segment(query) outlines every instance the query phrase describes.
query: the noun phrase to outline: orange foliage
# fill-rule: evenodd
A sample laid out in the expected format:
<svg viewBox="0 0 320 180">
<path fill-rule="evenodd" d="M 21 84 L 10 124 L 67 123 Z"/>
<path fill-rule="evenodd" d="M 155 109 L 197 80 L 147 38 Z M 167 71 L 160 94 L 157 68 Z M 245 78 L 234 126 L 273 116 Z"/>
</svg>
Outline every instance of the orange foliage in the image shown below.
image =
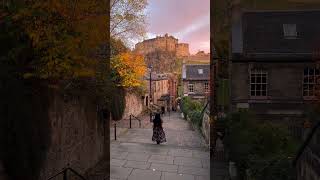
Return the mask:
<svg viewBox="0 0 320 180">
<path fill-rule="evenodd" d="M 111 59 L 111 68 L 115 70 L 120 78 L 120 82 L 118 82 L 119 87 L 120 86 L 127 87 L 137 87 L 142 85 L 142 79 L 146 71 L 146 65 L 142 56 L 129 52 L 119 54 Z"/>
</svg>

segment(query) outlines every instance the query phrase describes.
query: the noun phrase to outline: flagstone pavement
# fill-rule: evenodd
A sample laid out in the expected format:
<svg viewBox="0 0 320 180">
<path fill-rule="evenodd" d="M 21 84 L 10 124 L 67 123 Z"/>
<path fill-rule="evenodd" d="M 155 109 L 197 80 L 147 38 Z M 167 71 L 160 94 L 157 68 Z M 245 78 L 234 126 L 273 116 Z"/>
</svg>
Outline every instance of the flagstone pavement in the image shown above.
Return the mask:
<svg viewBox="0 0 320 180">
<path fill-rule="evenodd" d="M 110 167 L 110 172 L 111 180 L 210 180 L 210 157 L 207 145 L 202 137 L 198 132 L 193 130 L 189 123 L 186 120 L 182 119 L 180 113 L 173 113 L 163 116 L 164 125 L 163 123 L 164 130 L 166 134 L 167 142 L 159 145 L 151 141 L 152 133 L 152 125 L 149 121 L 148 117 L 143 117 L 142 128 L 135 127 L 131 129 L 121 127 L 117 129 L 117 140 L 114 140 L 114 132 L 111 128 L 111 145 L 110 154 L 111 158 Z M 225 169 L 222 168 L 220 173 L 225 174 Z M 211 179 L 224 180 L 223 178 L 215 178 L 211 177 Z M 215 166 L 224 166 L 216 162 Z"/>
</svg>

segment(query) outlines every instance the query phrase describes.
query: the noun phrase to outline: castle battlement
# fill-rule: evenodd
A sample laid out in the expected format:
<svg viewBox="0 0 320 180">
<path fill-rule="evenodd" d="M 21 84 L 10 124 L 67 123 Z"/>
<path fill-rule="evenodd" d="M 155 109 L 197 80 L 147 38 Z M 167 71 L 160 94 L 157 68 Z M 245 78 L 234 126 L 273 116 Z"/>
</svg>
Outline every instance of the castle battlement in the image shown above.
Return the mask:
<svg viewBox="0 0 320 180">
<path fill-rule="evenodd" d="M 142 42 L 137 43 L 135 46 L 135 51 L 140 54 L 145 55 L 152 52 L 159 50 L 163 51 L 172 52 L 176 54 L 179 57 L 189 56 L 189 44 L 185 43 L 178 43 L 178 39 L 170 35 L 166 34 L 163 36 L 156 36 L 156 38 L 149 39 Z"/>
</svg>

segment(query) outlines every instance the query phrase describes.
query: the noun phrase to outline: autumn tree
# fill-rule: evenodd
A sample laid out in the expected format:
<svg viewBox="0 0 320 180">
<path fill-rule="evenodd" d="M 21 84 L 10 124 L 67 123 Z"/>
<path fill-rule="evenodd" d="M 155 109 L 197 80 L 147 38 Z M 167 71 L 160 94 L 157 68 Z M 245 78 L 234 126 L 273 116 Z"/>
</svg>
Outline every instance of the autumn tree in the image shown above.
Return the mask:
<svg viewBox="0 0 320 180">
<path fill-rule="evenodd" d="M 119 54 L 111 59 L 111 65 L 113 77 L 113 79 L 119 87 L 129 88 L 142 86 L 142 83 L 143 77 L 146 71 L 146 65 L 145 65 L 143 57 L 139 55 L 137 55 L 131 52 L 127 52 Z"/>
<path fill-rule="evenodd" d="M 0 135 L 0 157 L 2 165 L 11 180 L 30 180 L 39 179 L 39 172 L 43 169 L 43 165 L 50 142 L 51 136 L 50 132 L 51 123 L 48 117 L 48 106 L 52 98 L 48 86 L 48 82 L 62 82 L 70 86 L 58 86 L 63 93 L 68 94 L 63 91 L 67 87 L 76 87 L 72 84 L 82 84 L 77 89 L 82 91 L 89 89 L 97 99 L 106 104 L 110 102 L 111 91 L 108 73 L 108 65 L 109 61 L 107 47 L 109 35 L 109 2 L 97 0 L 4 0 L 0 5 L 0 38 L 1 42 L 0 59 Z M 109 142 L 108 133 L 105 137 Z M 71 91 L 75 94 L 80 91 Z"/>
<path fill-rule="evenodd" d="M 147 0 L 111 0 L 110 3 L 111 12 L 110 13 L 110 33 L 112 38 L 121 39 L 126 43 L 130 43 L 130 39 L 135 39 L 144 36 L 146 31 L 146 16 L 144 11 L 147 5 Z"/>
<path fill-rule="evenodd" d="M 31 40 L 37 59 L 29 64 L 32 71 L 26 73 L 24 77 L 37 77 L 43 79 L 65 79 L 94 77 L 98 59 L 94 56 L 100 46 L 107 43 L 108 35 L 106 31 L 108 28 L 108 17 L 106 1 L 92 0 L 89 1 L 85 0 L 51 0 L 47 1 L 42 0 L 38 1 L 31 1 L 25 4 L 12 18 L 16 24 L 20 24 L 20 26 Z"/>
</svg>

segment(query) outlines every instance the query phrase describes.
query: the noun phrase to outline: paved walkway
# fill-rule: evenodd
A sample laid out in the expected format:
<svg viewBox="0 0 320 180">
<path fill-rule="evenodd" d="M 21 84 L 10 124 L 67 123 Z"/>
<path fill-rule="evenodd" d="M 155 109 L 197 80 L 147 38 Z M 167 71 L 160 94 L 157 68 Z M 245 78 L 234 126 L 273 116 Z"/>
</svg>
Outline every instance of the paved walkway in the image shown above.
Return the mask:
<svg viewBox="0 0 320 180">
<path fill-rule="evenodd" d="M 167 142 L 163 144 L 158 145 L 151 141 L 152 133 L 152 125 L 149 121 L 148 117 L 143 117 L 142 128 L 127 129 L 123 127 L 116 131 L 119 131 L 117 141 L 113 141 L 115 135 L 111 134 L 111 179 L 116 180 L 209 180 L 210 172 L 210 161 L 208 149 L 205 142 L 200 134 L 196 131 L 192 130 L 188 122 L 181 118 L 179 113 L 172 113 L 163 117 L 164 122 L 163 126 L 166 134 Z"/>
</svg>

